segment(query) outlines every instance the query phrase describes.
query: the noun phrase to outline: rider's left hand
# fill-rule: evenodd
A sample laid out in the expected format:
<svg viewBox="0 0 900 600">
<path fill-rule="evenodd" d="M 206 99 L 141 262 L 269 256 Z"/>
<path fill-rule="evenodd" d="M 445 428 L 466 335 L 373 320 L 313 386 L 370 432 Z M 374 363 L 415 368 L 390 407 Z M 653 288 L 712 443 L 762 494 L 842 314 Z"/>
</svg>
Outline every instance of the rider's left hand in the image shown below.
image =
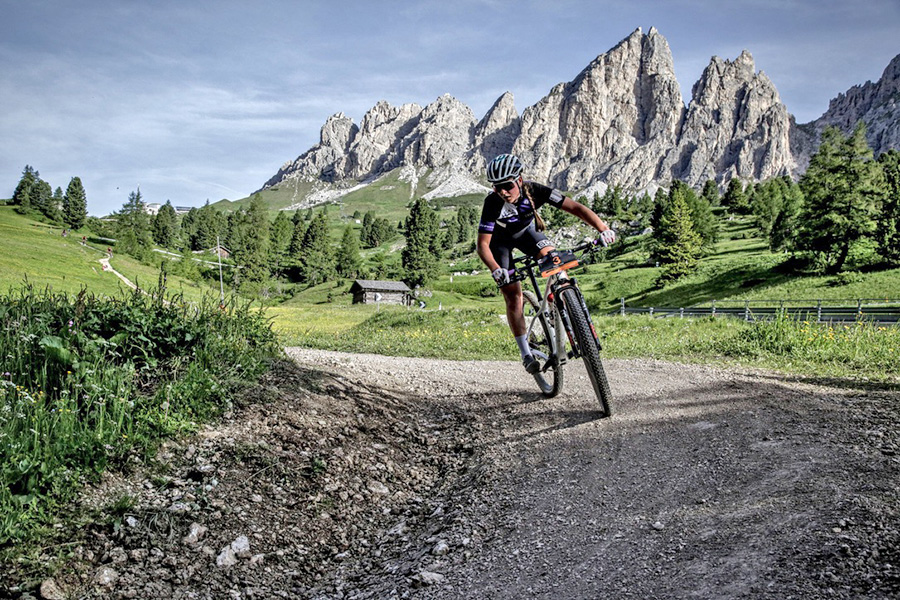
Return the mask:
<svg viewBox="0 0 900 600">
<path fill-rule="evenodd" d="M 616 238 L 615 232 L 611 229 L 606 229 L 608 230 L 601 231 L 599 237 L 595 240 L 595 244 L 599 243 L 601 245 L 605 247 L 610 245 L 615 242 Z"/>
</svg>

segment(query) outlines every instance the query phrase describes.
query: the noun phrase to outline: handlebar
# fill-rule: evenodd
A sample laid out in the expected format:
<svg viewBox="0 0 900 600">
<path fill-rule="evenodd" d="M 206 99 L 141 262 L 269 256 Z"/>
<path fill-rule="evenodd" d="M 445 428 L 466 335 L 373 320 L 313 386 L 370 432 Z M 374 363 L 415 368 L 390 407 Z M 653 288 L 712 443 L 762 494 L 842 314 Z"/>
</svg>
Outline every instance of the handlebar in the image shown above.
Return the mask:
<svg viewBox="0 0 900 600">
<path fill-rule="evenodd" d="M 512 264 L 514 271 L 510 275 L 510 281 L 521 281 L 526 280 L 530 271 L 539 266 L 540 260 L 536 257 L 528 255 L 522 255 L 512 258 Z M 558 252 L 581 253 L 585 251 L 589 254 L 597 250 L 598 248 L 594 240 L 589 240 L 568 250 L 557 250 Z M 515 269 L 517 264 L 521 269 Z"/>
<path fill-rule="evenodd" d="M 525 268 L 537 266 L 539 260 L 535 257 L 528 255 L 513 256 L 512 263 L 514 265 L 518 264 Z M 591 253 L 599 249 L 592 239 L 579 245 L 567 250 L 561 250 L 557 249 L 558 252 L 567 252 L 578 253 L 587 250 Z"/>
</svg>

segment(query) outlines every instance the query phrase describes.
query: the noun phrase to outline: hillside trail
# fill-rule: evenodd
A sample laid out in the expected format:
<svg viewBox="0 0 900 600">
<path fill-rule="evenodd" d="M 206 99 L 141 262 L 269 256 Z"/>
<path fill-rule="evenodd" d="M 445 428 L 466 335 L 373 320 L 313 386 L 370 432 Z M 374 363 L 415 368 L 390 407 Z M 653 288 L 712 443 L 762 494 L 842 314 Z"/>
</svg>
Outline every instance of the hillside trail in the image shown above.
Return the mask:
<svg viewBox="0 0 900 600">
<path fill-rule="evenodd" d="M 602 419 L 581 362 L 567 366 L 565 391 L 555 399 L 543 398 L 517 362 L 430 360 L 287 348 L 288 357 L 259 386 L 249 388 L 224 421 L 164 447 L 147 468 L 110 476 L 83 496 L 82 508 L 109 506 L 125 495 L 133 500 L 114 524 L 97 523 L 72 534 L 73 555 L 44 586 L 80 598 L 514 599 L 677 598 L 900 598 L 900 457 L 900 391 L 888 388 L 853 389 L 758 371 L 639 360 L 605 360 L 614 398 L 612 417 Z"/>
<path fill-rule="evenodd" d="M 131 289 L 137 289 L 137 286 L 121 273 L 116 270 L 111 266 L 109 257 L 104 257 L 98 260 L 102 266 L 102 270 L 105 272 L 110 272 L 115 275 L 121 280 Z"/>
</svg>

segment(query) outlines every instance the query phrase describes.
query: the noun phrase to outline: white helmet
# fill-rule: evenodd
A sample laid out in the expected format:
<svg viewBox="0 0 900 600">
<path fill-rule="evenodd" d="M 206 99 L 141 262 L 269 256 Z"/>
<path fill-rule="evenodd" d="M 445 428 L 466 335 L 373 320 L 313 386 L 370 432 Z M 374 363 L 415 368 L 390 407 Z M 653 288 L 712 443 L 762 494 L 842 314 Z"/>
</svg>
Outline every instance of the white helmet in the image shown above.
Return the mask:
<svg viewBox="0 0 900 600">
<path fill-rule="evenodd" d="M 506 180 L 517 178 L 523 170 L 523 166 L 519 158 L 511 154 L 500 154 L 487 165 L 487 178 L 490 183 L 497 183 Z"/>
</svg>

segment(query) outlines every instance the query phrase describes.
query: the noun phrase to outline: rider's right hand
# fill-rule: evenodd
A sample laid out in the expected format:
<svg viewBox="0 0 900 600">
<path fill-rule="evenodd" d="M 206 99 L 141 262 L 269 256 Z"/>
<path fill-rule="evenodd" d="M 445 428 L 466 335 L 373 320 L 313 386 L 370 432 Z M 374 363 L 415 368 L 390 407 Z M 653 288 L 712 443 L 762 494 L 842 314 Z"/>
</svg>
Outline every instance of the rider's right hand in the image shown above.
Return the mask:
<svg viewBox="0 0 900 600">
<path fill-rule="evenodd" d="M 510 278 L 509 271 L 506 269 L 501 267 L 496 269 L 492 272 L 492 276 L 498 286 L 502 286 L 510 282 Z"/>
</svg>

